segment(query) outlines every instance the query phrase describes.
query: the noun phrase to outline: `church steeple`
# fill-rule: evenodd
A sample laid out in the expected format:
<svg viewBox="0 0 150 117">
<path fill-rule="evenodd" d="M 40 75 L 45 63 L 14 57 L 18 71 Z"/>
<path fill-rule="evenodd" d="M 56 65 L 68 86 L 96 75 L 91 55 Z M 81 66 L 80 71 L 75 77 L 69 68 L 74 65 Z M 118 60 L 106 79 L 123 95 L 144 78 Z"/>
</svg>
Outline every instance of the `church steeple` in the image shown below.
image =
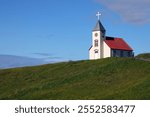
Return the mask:
<svg viewBox="0 0 150 117">
<path fill-rule="evenodd" d="M 102 15 L 98 12 L 96 15 L 98 18 L 98 20 L 95 27 L 94 28 L 92 32 L 92 48 L 91 46 L 89 53 L 90 53 L 89 56 L 90 54 L 90 59 L 98 59 L 103 58 L 104 53 L 103 49 L 104 50 L 103 46 L 105 46 L 103 44 L 105 39 L 105 35 L 106 31 L 104 27 L 100 21 L 100 15 Z"/>
<path fill-rule="evenodd" d="M 103 33 L 107 32 L 106 31 L 104 27 L 100 21 L 101 20 L 98 20 L 96 25 L 93 30 L 94 31 L 101 31 Z"/>
</svg>

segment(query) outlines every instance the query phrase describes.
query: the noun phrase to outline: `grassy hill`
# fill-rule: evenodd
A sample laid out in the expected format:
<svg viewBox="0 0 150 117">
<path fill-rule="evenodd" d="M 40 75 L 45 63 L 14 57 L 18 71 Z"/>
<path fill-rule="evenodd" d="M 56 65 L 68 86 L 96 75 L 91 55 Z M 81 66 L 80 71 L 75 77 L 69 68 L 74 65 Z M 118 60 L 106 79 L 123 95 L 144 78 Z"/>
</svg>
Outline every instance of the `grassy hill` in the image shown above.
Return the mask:
<svg viewBox="0 0 150 117">
<path fill-rule="evenodd" d="M 150 59 L 150 53 L 142 53 L 144 54 L 140 54 L 136 56 L 136 58 L 149 59 Z"/>
<path fill-rule="evenodd" d="M 132 58 L 107 58 L 105 59 L 89 61 L 67 62 L 33 67 L 18 68 L 12 69 L 0 70 L 0 99 L 150 99 L 150 62 L 143 61 Z"/>
</svg>

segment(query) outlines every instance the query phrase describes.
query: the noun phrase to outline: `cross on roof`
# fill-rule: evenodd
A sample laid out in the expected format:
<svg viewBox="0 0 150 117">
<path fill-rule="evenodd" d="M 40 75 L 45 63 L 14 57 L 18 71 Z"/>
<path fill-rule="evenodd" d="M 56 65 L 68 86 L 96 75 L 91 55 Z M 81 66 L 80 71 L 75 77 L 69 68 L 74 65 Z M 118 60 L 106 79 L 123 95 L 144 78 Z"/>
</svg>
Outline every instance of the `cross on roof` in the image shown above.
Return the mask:
<svg viewBox="0 0 150 117">
<path fill-rule="evenodd" d="M 101 14 L 99 11 L 96 15 L 98 18 L 99 21 Z"/>
</svg>

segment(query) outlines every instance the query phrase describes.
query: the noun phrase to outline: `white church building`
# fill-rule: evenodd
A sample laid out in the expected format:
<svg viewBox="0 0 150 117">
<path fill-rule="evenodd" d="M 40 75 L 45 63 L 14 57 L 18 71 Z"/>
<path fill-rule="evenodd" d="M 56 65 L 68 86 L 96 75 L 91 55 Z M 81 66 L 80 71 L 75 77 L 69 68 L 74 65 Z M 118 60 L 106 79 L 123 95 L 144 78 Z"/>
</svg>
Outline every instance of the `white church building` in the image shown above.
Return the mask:
<svg viewBox="0 0 150 117">
<path fill-rule="evenodd" d="M 104 27 L 101 22 L 100 23 L 99 16 L 101 15 L 98 11 L 97 17 L 98 15 L 98 20 L 95 27 L 94 28 L 92 32 L 92 45 L 89 50 L 89 58 L 90 60 L 94 59 L 98 59 L 110 57 L 133 57 L 133 49 L 121 38 L 111 37 L 107 37 L 106 35 L 106 31 Z"/>
</svg>

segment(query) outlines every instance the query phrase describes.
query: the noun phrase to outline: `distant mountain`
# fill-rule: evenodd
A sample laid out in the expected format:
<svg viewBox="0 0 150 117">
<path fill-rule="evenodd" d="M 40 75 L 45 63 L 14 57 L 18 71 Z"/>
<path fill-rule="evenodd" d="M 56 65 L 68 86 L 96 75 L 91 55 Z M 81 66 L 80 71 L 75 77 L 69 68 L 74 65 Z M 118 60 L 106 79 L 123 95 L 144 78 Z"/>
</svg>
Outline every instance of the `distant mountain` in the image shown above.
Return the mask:
<svg viewBox="0 0 150 117">
<path fill-rule="evenodd" d="M 32 66 L 39 65 L 49 63 L 47 62 L 42 59 L 32 58 L 20 56 L 10 55 L 0 55 L 0 66 L 1 70 L 3 68 L 13 68 L 17 67 Z"/>
</svg>

